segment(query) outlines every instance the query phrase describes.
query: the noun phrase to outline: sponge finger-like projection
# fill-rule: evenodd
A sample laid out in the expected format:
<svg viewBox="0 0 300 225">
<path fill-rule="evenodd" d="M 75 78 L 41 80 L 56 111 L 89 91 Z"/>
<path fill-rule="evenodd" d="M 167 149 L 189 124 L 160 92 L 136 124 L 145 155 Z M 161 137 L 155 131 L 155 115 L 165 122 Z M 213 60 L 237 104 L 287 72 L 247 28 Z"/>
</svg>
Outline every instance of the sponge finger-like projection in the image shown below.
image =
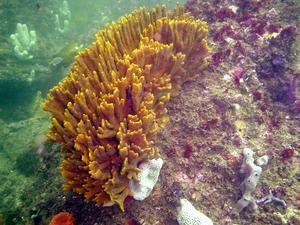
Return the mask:
<svg viewBox="0 0 300 225">
<path fill-rule="evenodd" d="M 74 191 L 83 194 L 88 201 L 94 200 L 97 205 L 116 203 L 124 210 L 124 201 L 126 197 L 131 195 L 129 187 L 129 180 L 138 180 L 139 165 L 144 162 L 159 157 L 158 149 L 153 147 L 153 142 L 160 129 L 164 127 L 168 120 L 166 105 L 171 97 L 177 94 L 183 82 L 200 73 L 207 65 L 206 57 L 210 51 L 204 38 L 207 33 L 207 26 L 205 22 L 194 19 L 189 13 L 185 13 L 182 6 L 177 5 L 173 11 L 168 12 L 164 6 L 155 8 L 151 11 L 142 8 L 99 31 L 96 35 L 96 40 L 90 47 L 79 53 L 72 68 L 66 78 L 51 90 L 44 105 L 44 109 L 52 114 L 52 126 L 48 135 L 50 140 L 57 142 L 61 145 L 64 159 L 61 169 L 65 180 L 65 189 Z"/>
</svg>

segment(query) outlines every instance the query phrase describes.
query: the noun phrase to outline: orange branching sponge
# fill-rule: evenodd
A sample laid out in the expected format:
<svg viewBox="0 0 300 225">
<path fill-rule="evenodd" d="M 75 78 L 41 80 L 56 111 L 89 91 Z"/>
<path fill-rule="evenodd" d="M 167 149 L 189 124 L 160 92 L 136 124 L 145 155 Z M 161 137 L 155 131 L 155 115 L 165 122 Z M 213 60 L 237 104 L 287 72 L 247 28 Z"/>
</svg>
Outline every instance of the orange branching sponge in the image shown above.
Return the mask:
<svg viewBox="0 0 300 225">
<path fill-rule="evenodd" d="M 168 120 L 166 105 L 171 97 L 177 94 L 183 82 L 200 73 L 207 65 L 206 57 L 210 51 L 205 39 L 208 30 L 205 21 L 196 20 L 188 13 L 184 12 L 183 7 L 178 5 L 172 12 L 168 12 L 164 6 L 155 8 L 151 11 L 142 8 L 99 31 L 96 35 L 96 40 L 90 47 L 79 53 L 72 68 L 66 78 L 51 90 L 47 100 L 44 105 L 44 109 L 52 114 L 52 126 L 48 135 L 50 140 L 57 142 L 61 145 L 64 158 L 62 165 L 62 173 L 65 178 L 65 189 L 82 193 L 88 201 L 94 200 L 97 205 L 116 203 L 124 210 L 124 201 L 126 197 L 131 195 L 128 184 L 131 179 L 138 180 L 137 176 L 139 172 L 138 164 L 159 157 L 158 150 L 153 147 L 153 142 L 159 130 L 164 127 Z"/>
<path fill-rule="evenodd" d="M 73 216 L 69 213 L 65 212 L 61 212 L 59 213 L 54 216 L 53 217 L 50 222 L 49 225 L 75 225 L 75 220 Z"/>
</svg>

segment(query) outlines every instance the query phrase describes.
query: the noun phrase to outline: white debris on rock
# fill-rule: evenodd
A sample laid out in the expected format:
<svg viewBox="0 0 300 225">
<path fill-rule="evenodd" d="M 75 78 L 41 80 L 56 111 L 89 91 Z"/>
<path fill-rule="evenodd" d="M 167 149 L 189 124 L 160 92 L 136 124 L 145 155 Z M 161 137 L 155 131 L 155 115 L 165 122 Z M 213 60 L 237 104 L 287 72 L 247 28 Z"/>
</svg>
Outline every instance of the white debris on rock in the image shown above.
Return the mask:
<svg viewBox="0 0 300 225">
<path fill-rule="evenodd" d="M 204 214 L 199 211 L 186 199 L 181 199 L 180 202 L 181 205 L 179 211 L 177 218 L 178 223 L 181 225 L 213 225 L 213 223 L 211 219 Z"/>
</svg>

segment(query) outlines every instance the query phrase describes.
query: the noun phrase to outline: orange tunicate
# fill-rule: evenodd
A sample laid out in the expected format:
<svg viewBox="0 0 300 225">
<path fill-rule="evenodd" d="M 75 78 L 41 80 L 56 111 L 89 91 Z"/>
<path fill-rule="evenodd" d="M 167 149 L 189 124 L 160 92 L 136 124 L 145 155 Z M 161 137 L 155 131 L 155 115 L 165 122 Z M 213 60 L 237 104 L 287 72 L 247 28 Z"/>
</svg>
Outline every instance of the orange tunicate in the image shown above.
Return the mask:
<svg viewBox="0 0 300 225">
<path fill-rule="evenodd" d="M 49 225 L 75 225 L 75 220 L 73 216 L 69 213 L 65 212 L 61 212 L 61 213 L 56 214 L 51 220 Z"/>
</svg>

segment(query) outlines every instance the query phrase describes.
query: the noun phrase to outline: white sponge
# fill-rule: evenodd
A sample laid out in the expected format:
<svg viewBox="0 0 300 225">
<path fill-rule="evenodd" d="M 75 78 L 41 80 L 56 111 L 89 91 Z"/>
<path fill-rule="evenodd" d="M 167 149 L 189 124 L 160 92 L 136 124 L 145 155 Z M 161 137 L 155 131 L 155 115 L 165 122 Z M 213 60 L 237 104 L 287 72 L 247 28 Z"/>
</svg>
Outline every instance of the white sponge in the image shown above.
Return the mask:
<svg viewBox="0 0 300 225">
<path fill-rule="evenodd" d="M 180 225 L 213 225 L 213 223 L 211 219 L 206 216 L 206 215 L 195 209 L 195 207 L 186 199 L 181 199 L 180 202 L 181 206 L 180 207 L 179 213 L 177 217 L 177 220 Z"/>
<path fill-rule="evenodd" d="M 163 160 L 160 158 L 156 159 L 153 159 L 147 162 L 142 163 L 139 167 L 140 170 L 141 168 L 141 172 L 138 174 L 139 182 L 138 182 L 131 180 L 129 182 L 129 186 L 132 193 L 133 198 L 136 200 L 143 200 L 150 195 L 151 192 L 153 188 L 157 182 L 163 163 Z"/>
</svg>

